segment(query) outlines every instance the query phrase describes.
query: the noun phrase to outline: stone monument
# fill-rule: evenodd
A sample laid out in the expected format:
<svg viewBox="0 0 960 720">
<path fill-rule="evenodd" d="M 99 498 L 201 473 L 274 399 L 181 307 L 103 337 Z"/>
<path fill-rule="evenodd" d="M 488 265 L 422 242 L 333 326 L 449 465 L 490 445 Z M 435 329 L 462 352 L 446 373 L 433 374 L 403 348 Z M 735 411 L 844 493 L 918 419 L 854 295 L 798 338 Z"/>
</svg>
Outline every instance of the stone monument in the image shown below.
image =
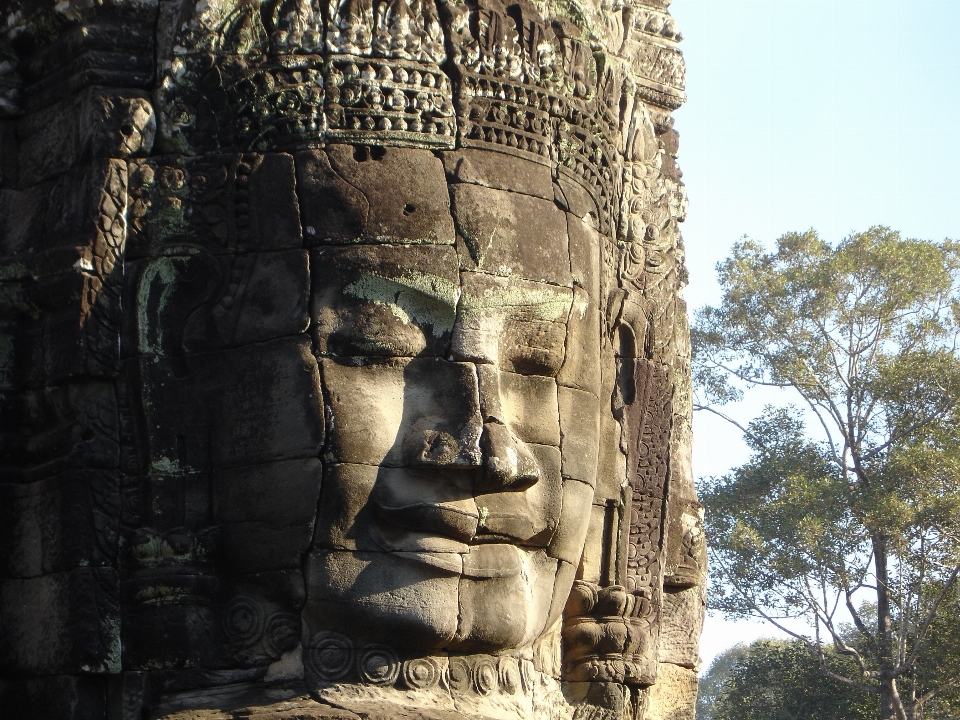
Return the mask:
<svg viewBox="0 0 960 720">
<path fill-rule="evenodd" d="M 0 4 L 0 684 L 0 717 L 38 720 L 415 719 L 685 720 L 693 717 L 698 642 L 704 609 L 705 546 L 689 463 L 691 400 L 681 223 L 686 205 L 670 112 L 684 101 L 680 36 L 663 0 L 6 0 Z"/>
</svg>

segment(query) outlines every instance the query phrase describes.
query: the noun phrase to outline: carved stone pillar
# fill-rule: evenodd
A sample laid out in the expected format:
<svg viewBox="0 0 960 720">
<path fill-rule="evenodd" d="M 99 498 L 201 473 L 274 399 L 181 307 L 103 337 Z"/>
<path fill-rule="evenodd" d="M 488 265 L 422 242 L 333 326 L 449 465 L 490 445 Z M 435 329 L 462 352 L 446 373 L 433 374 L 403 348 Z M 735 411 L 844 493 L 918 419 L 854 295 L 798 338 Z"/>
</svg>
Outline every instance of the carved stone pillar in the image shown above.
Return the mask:
<svg viewBox="0 0 960 720">
<path fill-rule="evenodd" d="M 687 207 L 670 113 L 684 101 L 680 36 L 663 0 L 513 3 L 483 0 L 5 0 L 0 28 L 0 716 L 58 720 L 371 718 L 644 720 L 692 718 L 704 600 L 705 545 L 690 468 L 690 374 L 682 222 Z"/>
</svg>

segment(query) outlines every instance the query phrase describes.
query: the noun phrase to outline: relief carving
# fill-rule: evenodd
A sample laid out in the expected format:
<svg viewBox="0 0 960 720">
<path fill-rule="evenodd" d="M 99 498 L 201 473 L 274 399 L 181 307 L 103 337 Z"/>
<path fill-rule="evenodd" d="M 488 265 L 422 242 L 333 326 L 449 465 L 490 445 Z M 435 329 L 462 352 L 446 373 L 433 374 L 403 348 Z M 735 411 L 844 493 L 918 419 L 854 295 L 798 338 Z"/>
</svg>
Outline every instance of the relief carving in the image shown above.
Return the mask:
<svg viewBox="0 0 960 720">
<path fill-rule="evenodd" d="M 636 720 L 656 711 L 658 682 L 685 689 L 683 707 L 693 707 L 706 545 L 690 472 L 689 338 L 681 292 L 686 280 L 680 225 L 687 209 L 670 112 L 684 100 L 680 35 L 663 2 L 606 0 L 576 8 L 561 3 L 488 0 L 143 0 L 127 3 L 10 0 L 0 34 L 0 546 L 0 634 L 0 715 L 52 718 L 211 720 L 225 717 Z"/>
</svg>

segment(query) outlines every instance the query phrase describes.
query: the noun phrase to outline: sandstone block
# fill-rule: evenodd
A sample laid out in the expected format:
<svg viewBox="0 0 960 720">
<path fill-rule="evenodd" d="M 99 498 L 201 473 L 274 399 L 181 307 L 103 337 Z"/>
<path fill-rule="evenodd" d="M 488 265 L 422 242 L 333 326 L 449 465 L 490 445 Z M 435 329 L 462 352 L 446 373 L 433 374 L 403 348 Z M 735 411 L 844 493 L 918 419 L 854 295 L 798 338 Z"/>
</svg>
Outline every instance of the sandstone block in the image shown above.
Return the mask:
<svg viewBox="0 0 960 720">
<path fill-rule="evenodd" d="M 561 443 L 560 411 L 558 407 L 558 389 L 555 379 L 540 376 L 501 372 L 499 376 L 500 401 L 505 421 L 516 434 L 519 439 L 525 442 L 559 447 Z"/>
<path fill-rule="evenodd" d="M 284 153 L 207 155 L 193 158 L 168 156 L 129 161 L 130 193 L 128 259 L 160 255 L 168 248 L 190 244 L 214 253 L 259 252 L 302 248 L 302 241 L 293 156 Z"/>
<path fill-rule="evenodd" d="M 460 258 L 463 269 L 544 282 L 567 287 L 572 284 L 565 214 L 552 202 L 527 195 L 462 183 L 452 185 L 450 190 L 457 230 L 466 243 L 468 254 Z"/>
<path fill-rule="evenodd" d="M 229 568 L 221 568 L 219 578 L 187 566 L 166 566 L 129 574 L 122 584 L 124 621 L 123 630 L 123 662 L 126 669 L 161 671 L 153 676 L 153 691 L 180 686 L 193 687 L 206 676 L 228 679 L 231 673 L 239 675 L 238 680 L 263 677 L 268 665 L 296 647 L 300 640 L 300 622 L 297 613 L 303 604 L 304 592 L 300 569 L 232 577 Z M 165 639 L 164 644 L 154 641 L 159 632 Z"/>
<path fill-rule="evenodd" d="M 430 151 L 419 149 L 354 147 L 350 145 L 329 145 L 326 151 L 316 150 L 297 153 L 298 184 L 306 238 L 309 244 L 362 242 L 454 244 L 453 222 L 450 215 L 450 202 L 441 163 Z"/>
<path fill-rule="evenodd" d="M 593 394 L 562 386 L 558 388 L 562 465 L 561 470 L 564 477 L 576 479 L 595 488 L 597 481 L 600 422 L 599 402 Z"/>
<path fill-rule="evenodd" d="M 567 217 L 571 270 L 574 282 L 585 290 L 590 300 L 597 304 L 601 302 L 600 291 L 601 243 L 611 241 L 602 237 L 595 229 L 572 213 L 568 213 Z"/>
<path fill-rule="evenodd" d="M 189 355 L 184 358 L 140 357 L 137 362 L 146 411 L 146 429 L 149 439 L 149 466 L 154 473 L 188 470 L 192 468 L 244 466 L 285 459 L 317 457 L 323 441 L 323 418 L 318 369 L 307 340 L 293 337 L 235 349 Z"/>
<path fill-rule="evenodd" d="M 596 396 L 600 391 L 601 376 L 600 367 L 600 352 L 601 322 L 598 306 L 588 298 L 583 288 L 574 287 L 574 296 L 565 343 L 564 362 L 556 378 L 559 384 L 592 393 Z"/>
<path fill-rule="evenodd" d="M 566 478 L 563 483 L 563 496 L 561 513 L 557 532 L 551 540 L 548 550 L 549 555 L 574 566 L 579 565 L 583 553 L 586 536 L 591 517 L 593 489 L 589 484 Z"/>
<path fill-rule="evenodd" d="M 676 592 L 665 592 L 662 597 L 662 607 L 659 652 L 659 662 L 672 664 L 696 670 L 699 664 L 699 642 L 706 611 L 706 582 L 696 586 Z"/>
<path fill-rule="evenodd" d="M 328 467 L 323 485 L 313 545 L 319 549 L 343 549 L 367 551 L 446 552 L 462 553 L 476 532 L 479 514 L 473 495 L 473 472 L 444 469 L 437 471 L 357 465 L 339 464 Z"/>
<path fill-rule="evenodd" d="M 599 209 L 596 201 L 579 180 L 573 178 L 571 174 L 566 172 L 559 172 L 557 178 L 557 188 L 559 197 L 564 206 L 570 213 L 594 226 L 598 225 Z"/>
<path fill-rule="evenodd" d="M 466 148 L 457 150 L 440 152 L 440 156 L 447 176 L 451 182 L 473 184 L 495 189 L 525 194 L 552 201 L 554 197 L 552 174 L 549 166 L 506 154 L 497 154 L 477 149 Z"/>
<path fill-rule="evenodd" d="M 157 258 L 129 263 L 125 293 L 127 299 L 124 317 L 124 354 L 136 352 L 174 356 L 270 340 L 303 332 L 307 329 L 310 286 L 308 259 L 305 251 L 298 250 L 230 255 L 218 255 L 196 248 L 184 247 Z"/>
<path fill-rule="evenodd" d="M 476 501 L 481 519 L 477 535 L 489 534 L 506 536 L 526 545 L 546 547 L 556 531 L 561 512 L 563 493 L 563 485 L 560 473 L 560 452 L 555 446 L 526 444 L 526 448 L 534 458 L 539 475 L 538 481 L 522 489 L 504 491 L 502 487 L 491 493 L 489 487 L 480 486 L 485 491 L 477 494 Z"/>
<path fill-rule="evenodd" d="M 148 154 L 152 148 L 156 130 L 156 118 L 146 93 L 94 86 L 73 97 L 28 115 L 19 122 L 20 147 L 19 151 L 20 181 L 25 187 L 51 178 L 90 158 L 125 158 Z"/>
<path fill-rule="evenodd" d="M 183 330 L 182 347 L 188 351 L 199 351 L 266 341 L 304 332 L 309 324 L 308 305 L 310 290 L 309 260 L 305 251 L 292 250 L 288 251 L 255 253 L 220 258 L 219 267 L 223 293 L 210 297 L 190 315 Z M 156 291 L 155 282 L 149 290 Z"/>
<path fill-rule="evenodd" d="M 645 720 L 694 720 L 696 712 L 696 703 L 698 683 L 696 674 L 693 670 L 668 663 L 660 663 L 656 682 L 649 690 L 649 700 Z"/>
<path fill-rule="evenodd" d="M 582 557 L 579 562 L 578 578 L 588 583 L 599 584 L 602 578 L 609 568 L 610 552 L 609 544 L 610 530 L 609 524 L 613 519 L 613 514 L 608 512 L 607 504 L 595 500 L 590 509 L 587 531 L 585 537 Z"/>
<path fill-rule="evenodd" d="M 502 547 L 512 553 L 518 553 L 525 577 L 520 577 L 519 572 L 499 577 L 478 578 L 465 576 L 461 580 L 459 598 L 460 613 L 457 633 L 451 646 L 458 652 L 486 652 L 503 648 L 516 648 L 528 645 L 544 631 L 549 612 L 557 570 L 557 561 L 541 551 L 519 550 L 502 546 L 480 546 L 471 549 L 471 554 L 477 551 Z"/>
</svg>

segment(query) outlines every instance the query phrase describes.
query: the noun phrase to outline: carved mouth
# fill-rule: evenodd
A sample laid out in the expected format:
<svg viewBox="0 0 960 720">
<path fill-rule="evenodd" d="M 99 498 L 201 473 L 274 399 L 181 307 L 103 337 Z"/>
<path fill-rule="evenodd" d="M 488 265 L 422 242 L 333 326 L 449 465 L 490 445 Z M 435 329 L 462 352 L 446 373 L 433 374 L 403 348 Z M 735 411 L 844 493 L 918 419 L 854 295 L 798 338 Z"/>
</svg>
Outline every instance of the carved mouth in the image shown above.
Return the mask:
<svg viewBox="0 0 960 720">
<path fill-rule="evenodd" d="M 522 556 L 517 543 L 524 543 L 524 532 L 529 536 L 530 522 L 521 515 L 510 515 L 511 521 L 502 522 L 498 514 L 491 517 L 478 509 L 475 496 L 464 496 L 454 499 L 425 498 L 444 486 L 435 480 L 429 485 L 406 482 L 402 484 L 380 483 L 374 491 L 370 503 L 377 521 L 378 544 L 385 550 L 411 561 L 452 573 L 479 579 L 516 576 L 521 572 Z M 484 534 L 478 537 L 478 529 Z"/>
</svg>

